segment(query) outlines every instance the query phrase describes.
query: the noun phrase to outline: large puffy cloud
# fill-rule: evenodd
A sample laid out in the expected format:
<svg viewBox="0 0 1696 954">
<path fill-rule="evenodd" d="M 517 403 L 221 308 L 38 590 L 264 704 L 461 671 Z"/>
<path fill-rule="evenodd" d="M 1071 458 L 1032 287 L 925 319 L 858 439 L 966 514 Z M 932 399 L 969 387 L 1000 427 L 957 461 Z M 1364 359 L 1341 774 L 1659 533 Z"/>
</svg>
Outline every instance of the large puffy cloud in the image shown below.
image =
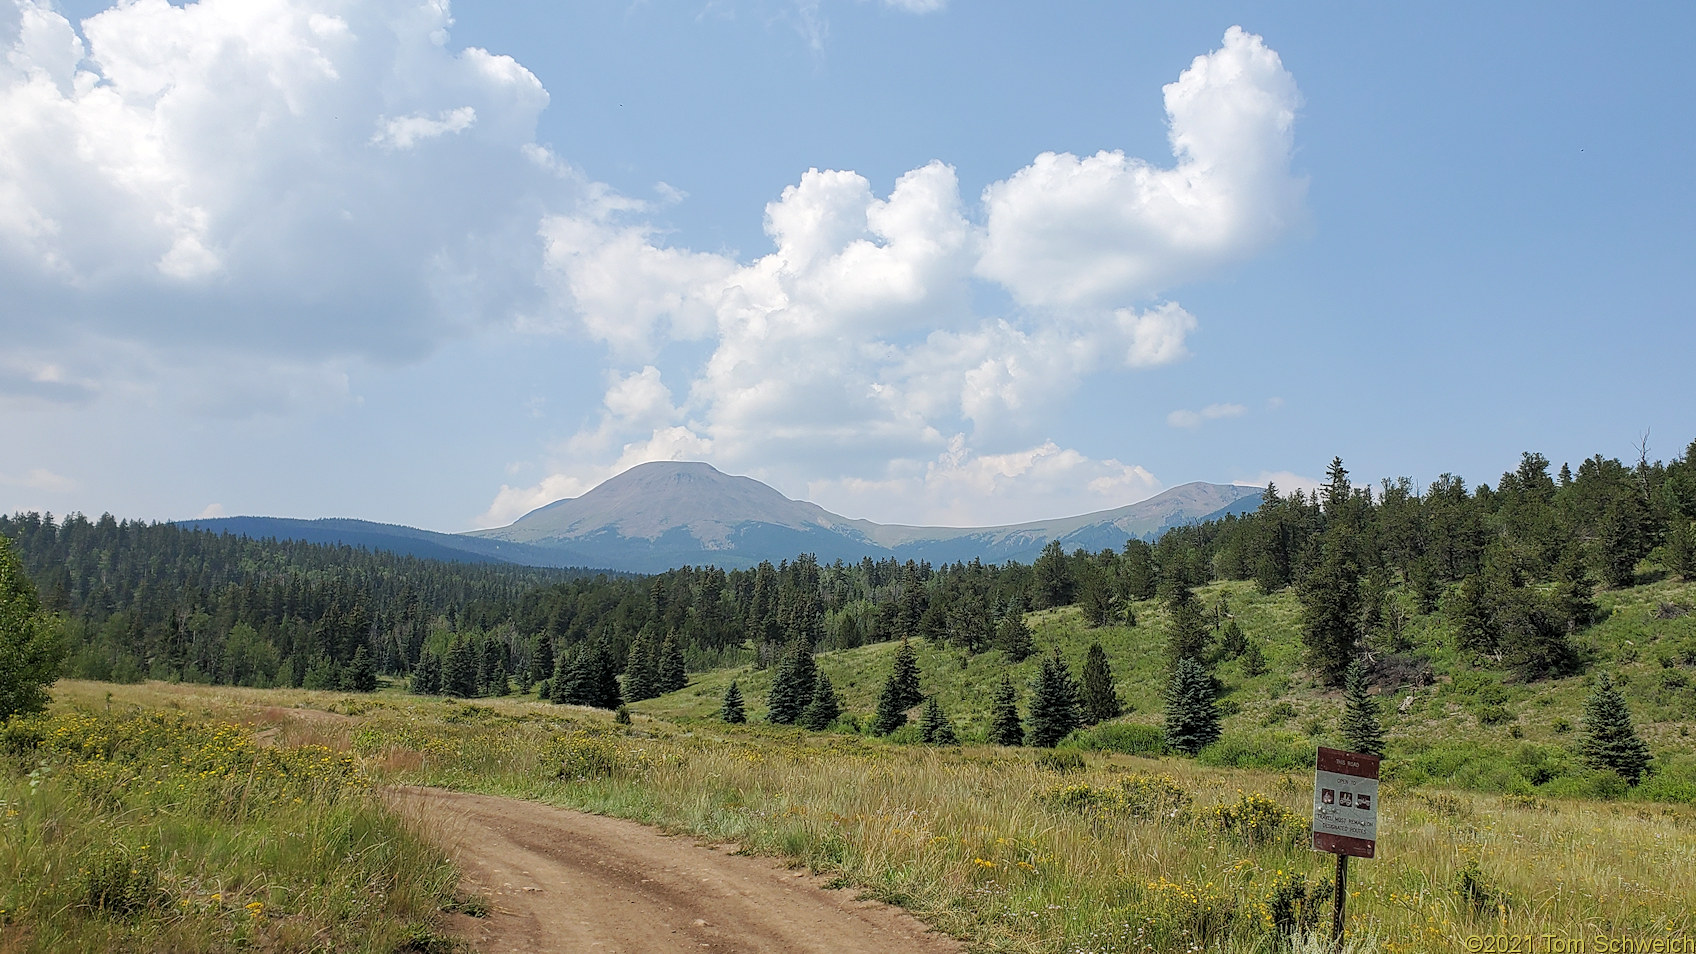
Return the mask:
<svg viewBox="0 0 1696 954">
<path fill-rule="evenodd" d="M 337 355 L 389 360 L 418 356 L 446 337 L 537 303 L 539 200 L 563 201 L 573 186 L 525 156 L 548 95 L 536 78 L 509 57 L 447 46 L 447 4 L 414 0 L 206 0 L 177 7 L 160 0 L 126 3 L 86 19 L 78 29 L 43 1 L 20 0 L 0 28 L 0 127 L 0 280 L 9 290 L 8 318 L 26 338 L 74 354 L 92 340 L 141 342 L 180 355 L 186 346 L 243 349 L 315 360 Z"/>
<path fill-rule="evenodd" d="M 1300 99 L 1294 79 L 1261 39 L 1234 26 L 1225 35 L 1223 49 L 1198 57 L 1164 93 L 1175 166 L 1163 169 L 1115 150 L 1081 158 L 1068 153 L 1046 153 L 1008 179 L 986 188 L 987 242 L 978 273 L 1008 287 L 1022 302 L 1038 305 L 1110 304 L 1159 292 L 1219 264 L 1250 253 L 1286 229 L 1300 214 L 1305 183 L 1290 173 L 1294 115 Z"/>
<path fill-rule="evenodd" d="M 953 169 L 936 161 L 902 176 L 884 199 L 854 171 L 811 169 L 765 209 L 771 252 L 749 261 L 662 245 L 638 203 L 618 202 L 548 218 L 542 226 L 549 279 L 579 326 L 620 353 L 652 355 L 668 340 L 705 341 L 711 351 L 698 365 L 668 368 L 665 376 L 687 388 L 637 403 L 664 413 L 627 414 L 630 391 L 646 394 L 660 373 L 651 367 L 613 381 L 600 422 L 564 443 L 555 472 L 530 488 L 505 487 L 483 522 L 507 520 L 563 488 L 582 489 L 641 460 L 703 457 L 845 507 L 905 501 L 908 519 L 980 520 L 1116 506 L 1158 490 L 1159 480 L 1134 464 L 1094 459 L 1049 441 L 1043 429 L 1090 374 L 1157 367 L 1186 359 L 1197 319 L 1180 305 L 1155 295 L 1267 241 L 1299 213 L 1303 184 L 1289 173 L 1292 121 L 1298 97 L 1293 80 L 1261 39 L 1233 27 L 1220 50 L 1197 58 L 1165 92 L 1176 166 L 1164 170 L 1114 152 L 1085 158 L 1050 153 L 984 192 L 982 225 L 972 224 Z M 972 310 L 974 284 L 987 279 L 1007 290 L 1022 306 L 999 316 Z"/>
</svg>

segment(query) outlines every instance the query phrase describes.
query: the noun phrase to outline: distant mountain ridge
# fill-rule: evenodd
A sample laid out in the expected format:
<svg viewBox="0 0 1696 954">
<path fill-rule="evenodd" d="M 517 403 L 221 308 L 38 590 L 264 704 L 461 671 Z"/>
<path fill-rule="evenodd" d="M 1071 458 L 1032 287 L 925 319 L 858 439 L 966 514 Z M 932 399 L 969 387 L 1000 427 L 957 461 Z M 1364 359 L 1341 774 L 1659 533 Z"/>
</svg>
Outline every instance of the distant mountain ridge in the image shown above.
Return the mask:
<svg viewBox="0 0 1696 954">
<path fill-rule="evenodd" d="M 182 521 L 183 525 L 225 532 L 361 546 L 439 559 L 603 568 L 632 572 L 659 572 L 686 564 L 742 568 L 811 552 L 822 561 L 896 558 L 948 563 L 978 559 L 988 562 L 1031 561 L 1051 539 L 1068 550 L 1118 548 L 1129 538 L 1154 539 L 1170 528 L 1254 510 L 1261 500 L 1261 488 L 1195 482 L 1178 486 L 1133 505 L 1076 516 L 991 527 L 960 528 L 889 525 L 843 517 L 809 502 L 793 500 L 754 478 L 725 474 L 702 462 L 650 462 L 631 468 L 577 497 L 559 500 L 527 513 L 509 526 L 454 535 L 348 519 L 315 520 L 245 517 Z"/>
</svg>

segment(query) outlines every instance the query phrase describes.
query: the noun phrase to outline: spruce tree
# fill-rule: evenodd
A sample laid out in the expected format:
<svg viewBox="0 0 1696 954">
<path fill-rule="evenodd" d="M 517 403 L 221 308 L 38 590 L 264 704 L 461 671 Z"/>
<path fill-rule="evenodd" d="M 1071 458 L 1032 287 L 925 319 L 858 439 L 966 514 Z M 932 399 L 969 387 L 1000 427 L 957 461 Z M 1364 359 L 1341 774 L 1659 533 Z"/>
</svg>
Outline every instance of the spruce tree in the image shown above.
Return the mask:
<svg viewBox="0 0 1696 954">
<path fill-rule="evenodd" d="M 1082 673 L 1082 709 L 1085 724 L 1090 725 L 1120 716 L 1122 710 L 1122 704 L 1114 688 L 1112 672 L 1104 650 L 1098 641 L 1089 647 Z"/>
<path fill-rule="evenodd" d="M 775 724 L 794 724 L 812 699 L 816 671 L 810 647 L 804 641 L 796 640 L 788 645 L 775 672 L 768 700 L 768 720 Z"/>
<path fill-rule="evenodd" d="M 548 681 L 549 691 L 548 700 L 560 704 L 568 704 L 568 686 L 578 669 L 577 661 L 583 646 L 560 647 L 555 656 L 555 667 L 552 675 Z"/>
<path fill-rule="evenodd" d="M 659 694 L 658 682 L 659 678 L 657 656 L 654 645 L 654 633 L 651 624 L 641 629 L 629 647 L 623 687 L 623 697 L 632 702 L 653 698 Z"/>
<path fill-rule="evenodd" d="M 1248 641 L 1241 658 L 1242 672 L 1247 676 L 1252 677 L 1261 675 L 1268 671 L 1269 666 L 1259 640 Z"/>
<path fill-rule="evenodd" d="M 826 729 L 841 713 L 841 702 L 827 675 L 821 672 L 816 675 L 811 700 L 800 716 L 799 723 L 805 728 L 817 731 Z"/>
<path fill-rule="evenodd" d="M 43 624 L 37 591 L 8 538 L 0 534 L 0 724 L 13 714 L 28 714 L 41 711 L 51 701 L 46 688 L 57 679 L 64 651 L 52 628 Z"/>
<path fill-rule="evenodd" d="M 608 710 L 616 710 L 624 701 L 621 697 L 615 660 L 611 649 L 604 639 L 598 640 L 590 657 L 589 673 L 594 701 L 588 704 Z"/>
<path fill-rule="evenodd" d="M 1302 631 L 1308 664 L 1331 686 L 1340 686 L 1349 664 L 1355 656 L 1361 615 L 1360 571 L 1340 525 L 1335 533 L 1327 533 L 1320 561 L 1298 584 L 1298 596 L 1302 605 Z M 1332 502 L 1327 503 L 1327 515 L 1331 513 Z M 1338 491 L 1334 485 L 1328 492 L 1334 494 Z"/>
<path fill-rule="evenodd" d="M 1584 721 L 1585 733 L 1579 744 L 1579 755 L 1590 767 L 1615 770 L 1630 785 L 1637 785 L 1653 756 L 1634 728 L 1626 702 L 1605 672 L 1597 678 L 1596 687 L 1586 703 Z"/>
<path fill-rule="evenodd" d="M 1082 715 L 1077 686 L 1068 668 L 1057 650 L 1043 659 L 1032 687 L 1033 693 L 1029 721 L 1031 746 L 1052 748 L 1070 732 L 1082 725 Z"/>
<path fill-rule="evenodd" d="M 1349 667 L 1345 682 L 1345 703 L 1341 723 L 1344 739 L 1352 752 L 1383 756 L 1384 740 L 1377 702 L 1369 693 L 1369 683 L 1363 666 L 1358 660 Z"/>
<path fill-rule="evenodd" d="M 992 700 L 988 740 L 991 744 L 1016 746 L 1023 745 L 1024 730 L 1018 713 L 1015 688 L 1009 675 L 1004 674 Z"/>
<path fill-rule="evenodd" d="M 1171 677 L 1165 700 L 1165 739 L 1172 748 L 1193 755 L 1220 737 L 1220 721 L 1216 708 L 1216 693 L 1211 675 L 1194 658 L 1180 660 Z"/>
<path fill-rule="evenodd" d="M 893 661 L 891 679 L 898 693 L 897 702 L 903 712 L 919 704 L 924 697 L 920 688 L 920 673 L 915 652 L 907 638 L 904 636 Z"/>
<path fill-rule="evenodd" d="M 1020 662 L 1032 655 L 1034 650 L 1031 632 L 1023 617 L 1022 604 L 1016 604 L 1001 621 L 996 630 L 995 646 L 1012 662 Z"/>
<path fill-rule="evenodd" d="M 686 687 L 687 681 L 685 655 L 681 644 L 674 632 L 668 632 L 660 646 L 659 659 L 658 688 L 661 693 L 673 692 Z"/>
<path fill-rule="evenodd" d="M 498 659 L 495 664 L 495 668 L 489 683 L 486 687 L 486 692 L 491 695 L 498 696 L 505 696 L 511 694 L 511 687 L 509 681 L 509 676 L 504 659 Z"/>
<path fill-rule="evenodd" d="M 422 695 L 435 695 L 441 692 L 442 667 L 440 656 L 426 648 L 421 652 L 419 660 L 413 671 L 410 682 L 411 692 Z"/>
<path fill-rule="evenodd" d="M 443 668 L 442 693 L 461 698 L 474 698 L 477 694 L 477 654 L 470 642 L 460 636 L 450 646 Z"/>
<path fill-rule="evenodd" d="M 359 692 L 373 692 L 377 687 L 377 678 L 368 653 L 365 646 L 361 645 L 356 650 L 354 656 L 345 672 L 346 686 L 348 690 Z"/>
<path fill-rule="evenodd" d="M 746 718 L 743 699 L 737 683 L 734 679 L 726 692 L 721 706 L 720 715 L 721 720 L 730 724 L 740 724 L 746 722 Z"/>
<path fill-rule="evenodd" d="M 1177 583 L 1171 587 L 1166 601 L 1170 619 L 1168 634 L 1167 653 L 1168 666 L 1175 666 L 1183 658 L 1200 658 L 1205 652 L 1211 635 L 1206 620 L 1193 593 L 1187 585 Z"/>
<path fill-rule="evenodd" d="M 886 680 L 880 692 L 872 731 L 880 735 L 886 735 L 907 723 L 906 711 L 908 707 L 903 705 L 904 696 L 897 682 L 896 676 L 893 672 Z"/>
<path fill-rule="evenodd" d="M 926 702 L 921 721 L 921 741 L 926 744 L 943 745 L 953 745 L 958 743 L 957 734 L 952 723 L 948 718 L 937 699 L 933 696 Z"/>
</svg>

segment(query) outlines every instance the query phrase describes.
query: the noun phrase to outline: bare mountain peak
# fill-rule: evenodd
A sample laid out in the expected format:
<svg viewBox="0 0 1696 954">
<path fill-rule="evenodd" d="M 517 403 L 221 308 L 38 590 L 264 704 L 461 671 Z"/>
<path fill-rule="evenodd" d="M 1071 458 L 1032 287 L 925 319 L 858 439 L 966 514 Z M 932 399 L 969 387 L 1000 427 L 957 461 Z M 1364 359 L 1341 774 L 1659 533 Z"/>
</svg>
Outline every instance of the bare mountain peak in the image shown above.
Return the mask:
<svg viewBox="0 0 1696 954">
<path fill-rule="evenodd" d="M 576 547 L 624 554 L 608 564 L 650 571 L 689 562 L 744 566 L 812 551 L 822 560 L 893 556 L 947 562 L 959 559 L 1028 559 L 1049 540 L 1059 540 L 1068 548 L 1118 548 L 1130 537 L 1151 539 L 1167 529 L 1258 504 L 1260 488 L 1194 482 L 1175 487 L 1137 504 L 1083 515 L 994 527 L 927 527 L 888 525 L 841 517 L 809 502 L 793 500 L 754 478 L 725 474 L 706 462 L 660 461 L 636 465 L 581 495 L 537 508 L 508 527 L 477 532 L 478 536 L 545 547 Z"/>
</svg>

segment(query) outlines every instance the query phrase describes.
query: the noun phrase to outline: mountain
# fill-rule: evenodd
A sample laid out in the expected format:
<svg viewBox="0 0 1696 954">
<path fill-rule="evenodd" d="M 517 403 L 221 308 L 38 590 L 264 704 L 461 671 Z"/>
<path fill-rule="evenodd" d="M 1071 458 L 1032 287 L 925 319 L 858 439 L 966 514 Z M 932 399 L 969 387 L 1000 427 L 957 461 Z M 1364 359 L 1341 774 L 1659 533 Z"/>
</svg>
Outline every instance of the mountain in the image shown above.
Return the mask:
<svg viewBox="0 0 1696 954">
<path fill-rule="evenodd" d="M 509 526 L 456 535 L 352 519 L 309 520 L 247 516 L 179 521 L 181 526 L 247 536 L 353 546 L 426 558 L 462 562 L 501 562 L 543 567 L 589 567 L 631 572 L 658 572 L 686 564 L 744 568 L 809 552 L 824 562 L 888 558 L 922 560 L 937 564 L 978 559 L 992 563 L 1033 560 L 1049 540 L 1058 540 L 1066 550 L 1120 548 L 1129 537 L 1152 540 L 1170 528 L 1249 511 L 1259 506 L 1261 489 L 1199 482 L 1180 485 L 1134 505 L 1077 516 L 992 527 L 960 528 L 890 525 L 839 516 L 811 503 L 789 499 L 770 486 L 748 477 L 727 475 L 701 462 L 651 462 L 632 467 L 580 496 L 560 500 L 530 512 Z"/>
<path fill-rule="evenodd" d="M 1032 560 L 1049 540 L 1059 540 L 1065 549 L 1120 547 L 1130 537 L 1153 539 L 1170 527 L 1199 522 L 1259 506 L 1259 488 L 1201 483 L 1186 484 L 1134 505 L 1072 517 L 993 527 L 959 528 L 889 525 L 842 517 L 810 503 L 792 500 L 767 485 L 747 477 L 726 475 L 704 462 L 650 462 L 619 474 L 579 497 L 560 500 L 525 515 L 508 527 L 477 531 L 467 536 L 545 549 L 568 548 L 593 556 L 592 563 L 648 573 L 686 564 L 715 564 L 733 569 L 810 552 L 823 561 L 894 557 L 943 563 L 976 558 L 991 562 Z"/>
</svg>

